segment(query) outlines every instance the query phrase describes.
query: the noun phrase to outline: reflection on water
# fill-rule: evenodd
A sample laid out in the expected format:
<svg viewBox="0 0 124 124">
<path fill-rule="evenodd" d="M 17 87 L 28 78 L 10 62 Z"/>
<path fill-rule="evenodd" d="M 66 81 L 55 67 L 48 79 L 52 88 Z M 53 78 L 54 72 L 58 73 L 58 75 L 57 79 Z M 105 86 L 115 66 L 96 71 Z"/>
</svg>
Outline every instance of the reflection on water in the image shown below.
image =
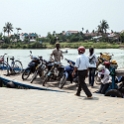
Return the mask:
<svg viewBox="0 0 124 124">
<path fill-rule="evenodd" d="M 30 56 L 29 58 L 30 53 L 30 49 L 26 50 L 3 50 L 1 48 L 0 52 L 0 55 L 4 55 L 2 54 L 7 53 L 9 57 L 10 56 L 14 56 L 16 58 L 14 59 L 18 59 L 21 60 L 24 68 L 27 67 L 27 66 L 30 61 Z M 112 58 L 116 60 L 119 66 L 119 68 L 124 67 L 124 50 L 122 49 L 95 49 L 95 52 L 98 57 L 99 55 L 99 53 L 102 52 L 107 52 L 114 55 L 113 56 Z M 38 50 L 32 50 L 33 55 L 36 56 L 40 56 L 42 55 L 44 59 L 49 60 L 50 55 L 52 51 L 52 49 L 40 49 L 42 50 L 36 49 Z M 70 59 L 74 61 L 76 60 L 78 53 L 77 49 L 68 49 L 68 53 L 64 53 L 63 56 L 64 54 L 64 58 Z M 65 65 L 68 63 L 66 62 L 63 58 L 62 63 Z M 86 55 L 88 55 L 88 51 L 89 52 L 87 48 L 86 50 Z M 65 50 L 66 49 L 62 50 L 65 51 Z"/>
</svg>

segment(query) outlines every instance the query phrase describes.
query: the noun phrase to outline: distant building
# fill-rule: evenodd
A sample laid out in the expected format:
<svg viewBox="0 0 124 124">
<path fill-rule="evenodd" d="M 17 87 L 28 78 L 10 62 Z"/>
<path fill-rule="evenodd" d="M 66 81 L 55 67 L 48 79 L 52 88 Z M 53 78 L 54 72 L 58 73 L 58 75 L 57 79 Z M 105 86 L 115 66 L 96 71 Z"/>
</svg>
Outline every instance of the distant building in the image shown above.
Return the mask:
<svg viewBox="0 0 124 124">
<path fill-rule="evenodd" d="M 99 36 L 95 36 L 90 39 L 92 40 L 99 41 L 102 37 L 100 34 Z"/>
<path fill-rule="evenodd" d="M 76 34 L 80 32 L 76 31 L 73 31 L 69 30 L 70 31 L 65 32 L 65 35 L 68 36 L 72 34 Z"/>
<path fill-rule="evenodd" d="M 35 42 L 37 37 L 37 34 L 35 33 L 28 33 L 30 34 L 26 33 L 22 33 L 21 35 L 20 33 L 20 40 L 23 41 L 24 41 L 25 38 L 28 38 L 31 42 Z"/>
<path fill-rule="evenodd" d="M 124 31 L 123 29 L 120 33 L 120 34 L 123 33 L 124 33 Z"/>
<path fill-rule="evenodd" d="M 83 34 L 87 37 L 88 36 L 94 37 L 98 35 L 97 33 L 85 33 Z"/>
<path fill-rule="evenodd" d="M 119 39 L 120 35 L 117 33 L 110 33 L 108 36 L 108 40 L 111 41 L 119 41 Z"/>
</svg>

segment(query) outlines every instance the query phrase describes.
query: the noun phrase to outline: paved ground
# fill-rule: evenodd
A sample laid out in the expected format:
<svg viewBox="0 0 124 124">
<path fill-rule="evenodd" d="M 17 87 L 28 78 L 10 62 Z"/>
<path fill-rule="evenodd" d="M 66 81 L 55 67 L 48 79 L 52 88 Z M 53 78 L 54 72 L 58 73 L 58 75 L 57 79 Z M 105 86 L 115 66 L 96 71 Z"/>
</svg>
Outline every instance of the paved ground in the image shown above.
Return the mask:
<svg viewBox="0 0 124 124">
<path fill-rule="evenodd" d="M 118 124 L 124 124 L 124 120 L 123 117 L 124 113 L 123 109 L 124 105 L 124 99 L 120 98 L 105 97 L 105 96 L 98 94 L 93 93 L 93 99 L 90 99 L 90 100 L 86 98 L 84 92 L 82 91 L 81 97 L 78 97 L 74 95 L 76 91 L 76 87 L 73 83 L 72 85 L 66 85 L 63 90 L 66 92 L 59 92 L 36 90 L 24 90 L 14 89 L 4 88 L 0 88 L 0 124 Z M 57 89 L 60 90 L 56 87 L 58 84 L 54 82 L 53 83 L 49 83 L 46 85 L 53 89 Z M 92 90 L 89 86 L 89 88 L 92 92 L 99 88 L 96 86 Z M 18 76 L 17 79 L 21 80 Z M 14 79 L 16 78 L 10 77 Z"/>
<path fill-rule="evenodd" d="M 4 88 L 0 88 L 0 124 L 115 124 L 119 123 L 120 124 L 124 124 L 124 120 L 123 117 L 124 113 L 123 109 L 124 105 L 124 99 L 120 98 L 116 98 L 106 97 L 102 95 L 94 94 L 93 95 L 93 99 L 90 99 L 90 100 L 86 98 L 84 93 L 82 91 L 81 97 L 74 96 L 74 92 L 69 93 L 65 92 L 53 92 L 49 91 L 33 90 L 23 90 Z"/>
</svg>

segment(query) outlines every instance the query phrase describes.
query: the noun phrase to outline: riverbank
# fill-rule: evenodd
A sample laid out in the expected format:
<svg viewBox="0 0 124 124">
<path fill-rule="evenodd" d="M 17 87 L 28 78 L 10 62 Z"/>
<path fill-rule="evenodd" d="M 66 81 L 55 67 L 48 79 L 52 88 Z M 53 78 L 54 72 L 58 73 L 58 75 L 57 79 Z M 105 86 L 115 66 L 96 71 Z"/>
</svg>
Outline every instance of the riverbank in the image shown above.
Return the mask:
<svg viewBox="0 0 124 124">
<path fill-rule="evenodd" d="M 113 43 L 101 42 L 61 42 L 60 45 L 61 43 L 61 48 L 78 48 L 79 46 L 83 46 L 87 48 L 93 47 L 96 48 L 101 49 L 112 48 L 116 48 L 114 49 L 118 48 L 122 48 L 120 47 L 124 46 L 124 44 Z M 52 45 L 48 43 L 44 43 L 44 45 L 48 48 L 54 48 L 55 45 Z"/>
<path fill-rule="evenodd" d="M 124 48 L 124 44 L 115 43 L 101 42 L 94 42 L 88 41 L 86 42 L 82 41 L 80 42 L 60 42 L 61 46 L 61 48 L 78 48 L 79 46 L 83 46 L 87 48 L 94 47 L 94 48 L 103 49 L 112 48 L 116 49 L 120 48 Z M 55 44 L 51 44 L 47 42 L 40 43 L 38 42 L 25 43 L 17 42 L 19 43 L 4 44 L 0 44 L 0 49 L 47 49 L 45 48 L 50 49 L 55 47 Z"/>
</svg>

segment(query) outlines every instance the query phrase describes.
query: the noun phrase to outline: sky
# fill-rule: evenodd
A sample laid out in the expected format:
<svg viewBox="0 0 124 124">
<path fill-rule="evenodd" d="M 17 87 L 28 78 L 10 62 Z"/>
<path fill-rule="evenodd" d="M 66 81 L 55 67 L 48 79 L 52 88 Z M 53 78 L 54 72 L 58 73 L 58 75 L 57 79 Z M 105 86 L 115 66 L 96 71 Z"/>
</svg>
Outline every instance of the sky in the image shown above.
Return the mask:
<svg viewBox="0 0 124 124">
<path fill-rule="evenodd" d="M 60 33 L 63 31 L 73 30 L 76 31 L 81 31 L 83 27 L 84 29 L 84 33 L 88 28 L 89 32 L 92 32 L 92 30 L 96 30 L 97 27 L 103 19 L 106 20 L 109 25 L 109 28 L 108 33 L 112 30 L 118 32 L 124 30 L 124 0 L 0 0 L 0 17 L 1 15 L 0 22 L 0 32 L 3 32 L 3 28 L 7 22 L 13 23 L 12 24 L 14 28 L 12 33 L 17 33 L 16 27 L 17 28 L 21 28 L 20 33 L 37 33 L 37 34 L 42 36 L 46 36 L 48 32 L 53 33 L 54 30 L 56 33 Z"/>
</svg>

